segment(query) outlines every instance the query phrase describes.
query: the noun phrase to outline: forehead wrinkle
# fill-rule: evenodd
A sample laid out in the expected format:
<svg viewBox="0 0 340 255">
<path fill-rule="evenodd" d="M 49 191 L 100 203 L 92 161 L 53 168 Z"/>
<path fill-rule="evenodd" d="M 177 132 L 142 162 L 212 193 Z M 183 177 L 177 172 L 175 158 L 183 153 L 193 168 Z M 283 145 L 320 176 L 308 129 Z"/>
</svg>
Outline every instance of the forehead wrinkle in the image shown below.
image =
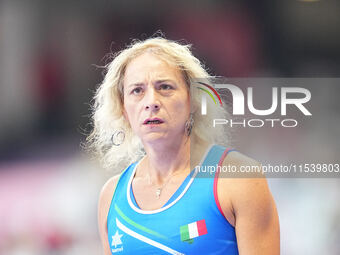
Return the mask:
<svg viewBox="0 0 340 255">
<path fill-rule="evenodd" d="M 153 56 L 156 60 L 153 65 L 143 65 L 143 59 L 138 59 L 144 57 L 141 55 L 136 58 L 129 63 L 125 71 L 124 80 L 125 81 L 128 75 L 128 80 L 132 81 L 127 84 L 127 88 L 137 85 L 144 85 L 149 83 L 153 84 L 157 84 L 161 82 L 168 81 L 174 82 L 176 84 L 181 82 L 183 78 L 181 70 L 176 66 L 171 65 L 161 58 L 157 56 Z"/>
</svg>

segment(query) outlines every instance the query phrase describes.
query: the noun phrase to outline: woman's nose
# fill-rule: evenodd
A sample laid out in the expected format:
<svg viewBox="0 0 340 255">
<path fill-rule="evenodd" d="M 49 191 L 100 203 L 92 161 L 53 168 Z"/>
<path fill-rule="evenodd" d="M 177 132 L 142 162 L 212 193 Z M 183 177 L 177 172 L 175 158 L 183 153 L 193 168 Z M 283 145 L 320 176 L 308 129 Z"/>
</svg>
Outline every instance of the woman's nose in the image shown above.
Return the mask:
<svg viewBox="0 0 340 255">
<path fill-rule="evenodd" d="M 155 111 L 159 109 L 159 105 L 157 104 L 151 104 L 146 106 L 146 110 L 152 109 L 150 110 Z"/>
<path fill-rule="evenodd" d="M 148 89 L 147 94 L 145 98 L 145 109 L 148 110 L 155 111 L 159 110 L 160 106 L 159 99 L 158 101 L 157 93 L 154 88 L 152 88 Z"/>
</svg>

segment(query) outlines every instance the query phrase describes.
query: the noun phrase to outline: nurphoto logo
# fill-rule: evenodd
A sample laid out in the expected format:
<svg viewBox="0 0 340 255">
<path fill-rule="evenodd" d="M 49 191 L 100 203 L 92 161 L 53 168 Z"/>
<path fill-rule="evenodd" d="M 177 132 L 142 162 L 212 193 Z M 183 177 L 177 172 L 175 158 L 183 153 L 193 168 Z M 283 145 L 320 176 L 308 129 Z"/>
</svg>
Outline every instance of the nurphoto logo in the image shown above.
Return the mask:
<svg viewBox="0 0 340 255">
<path fill-rule="evenodd" d="M 220 125 L 228 125 L 231 127 L 239 126 L 244 127 L 255 127 L 257 128 L 262 127 L 266 124 L 272 127 L 279 123 L 283 127 L 296 127 L 298 124 L 298 120 L 293 118 L 270 118 L 271 115 L 278 114 L 282 117 L 287 117 L 287 107 L 291 107 L 292 109 L 296 109 L 305 116 L 312 116 L 312 114 L 305 105 L 307 103 L 311 100 L 311 93 L 308 89 L 301 87 L 271 87 L 271 105 L 266 109 L 257 109 L 254 105 L 254 98 L 253 87 L 248 87 L 245 95 L 241 88 L 233 84 L 217 83 L 209 85 L 202 82 L 198 82 L 196 83 L 202 86 L 197 86 L 197 89 L 203 90 L 201 101 L 201 115 L 207 115 L 207 101 L 208 96 L 217 106 L 217 99 L 219 102 L 219 106 L 223 106 L 222 100 L 220 95 L 215 89 L 226 90 L 231 94 L 232 100 L 232 116 L 237 116 L 237 118 L 229 119 L 213 119 L 213 127 Z M 255 116 L 266 116 L 266 118 L 250 118 L 252 119 L 241 118 L 238 116 L 245 116 L 246 110 L 251 114 Z"/>
</svg>

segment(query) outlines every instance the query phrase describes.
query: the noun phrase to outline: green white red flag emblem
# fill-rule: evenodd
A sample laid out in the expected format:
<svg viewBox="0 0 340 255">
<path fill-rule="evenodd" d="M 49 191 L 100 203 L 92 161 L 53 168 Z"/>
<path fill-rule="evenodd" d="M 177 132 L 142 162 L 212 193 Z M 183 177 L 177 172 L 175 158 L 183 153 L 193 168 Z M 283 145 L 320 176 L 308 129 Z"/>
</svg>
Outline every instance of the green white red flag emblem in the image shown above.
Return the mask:
<svg viewBox="0 0 340 255">
<path fill-rule="evenodd" d="M 192 239 L 202 235 L 207 234 L 207 230 L 205 222 L 205 220 L 204 219 L 186 225 L 180 226 L 180 230 L 181 238 L 182 241 L 187 241 L 191 244 L 193 240 Z"/>
</svg>

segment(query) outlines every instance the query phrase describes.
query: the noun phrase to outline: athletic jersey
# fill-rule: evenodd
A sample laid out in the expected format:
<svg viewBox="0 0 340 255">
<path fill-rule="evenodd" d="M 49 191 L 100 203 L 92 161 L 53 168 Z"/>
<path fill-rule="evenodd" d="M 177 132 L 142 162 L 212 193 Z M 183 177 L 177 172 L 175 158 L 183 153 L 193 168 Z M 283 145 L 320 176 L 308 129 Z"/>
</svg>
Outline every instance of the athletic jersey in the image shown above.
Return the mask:
<svg viewBox="0 0 340 255">
<path fill-rule="evenodd" d="M 210 145 L 200 163 L 200 172 L 197 167 L 193 169 L 170 199 L 161 208 L 154 210 L 143 210 L 136 204 L 132 189 L 132 182 L 137 166 L 140 161 L 132 164 L 123 171 L 118 181 L 111 203 L 107 218 L 108 240 L 112 254 L 191 254 L 223 254 L 234 255 L 238 253 L 235 229 L 225 218 L 217 199 L 217 186 L 218 171 L 207 171 L 217 169 L 217 166 L 222 164 L 224 158 L 230 150 L 218 145 Z"/>
</svg>

